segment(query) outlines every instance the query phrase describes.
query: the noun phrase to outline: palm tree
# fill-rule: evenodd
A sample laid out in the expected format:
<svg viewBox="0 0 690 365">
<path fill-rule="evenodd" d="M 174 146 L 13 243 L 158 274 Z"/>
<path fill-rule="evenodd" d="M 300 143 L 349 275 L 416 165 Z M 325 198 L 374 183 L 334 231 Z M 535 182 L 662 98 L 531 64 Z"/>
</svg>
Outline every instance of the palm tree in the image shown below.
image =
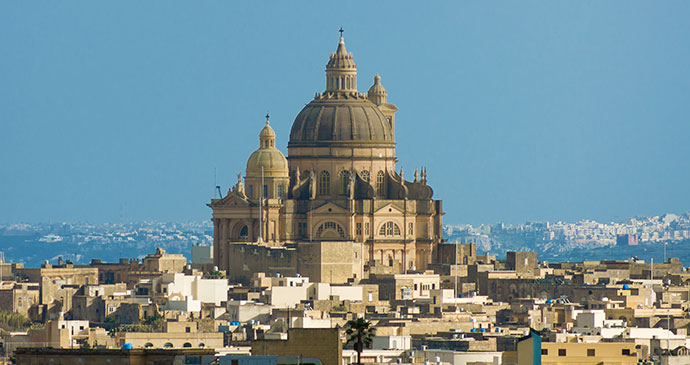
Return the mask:
<svg viewBox="0 0 690 365">
<path fill-rule="evenodd" d="M 358 319 L 348 321 L 346 325 L 347 343 L 354 343 L 354 349 L 357 353 L 357 364 L 361 364 L 361 354 L 365 346 L 370 347 L 372 343 L 372 340 L 375 335 L 376 331 L 375 327 L 371 327 L 371 323 L 365 319 L 361 318 L 356 318 Z"/>
</svg>

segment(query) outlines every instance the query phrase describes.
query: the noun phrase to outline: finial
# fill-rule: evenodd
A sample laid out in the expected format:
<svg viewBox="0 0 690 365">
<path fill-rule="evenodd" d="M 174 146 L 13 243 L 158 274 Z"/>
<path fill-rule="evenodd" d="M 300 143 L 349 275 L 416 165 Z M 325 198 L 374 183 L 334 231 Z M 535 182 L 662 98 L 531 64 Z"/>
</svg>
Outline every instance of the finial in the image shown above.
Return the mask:
<svg viewBox="0 0 690 365">
<path fill-rule="evenodd" d="M 340 27 L 339 31 L 341 39 L 343 37 L 343 33 L 344 31 L 342 27 Z"/>
<path fill-rule="evenodd" d="M 266 117 L 266 125 L 269 125 L 269 119 L 270 117 L 268 113 L 267 113 L 265 117 Z"/>
</svg>

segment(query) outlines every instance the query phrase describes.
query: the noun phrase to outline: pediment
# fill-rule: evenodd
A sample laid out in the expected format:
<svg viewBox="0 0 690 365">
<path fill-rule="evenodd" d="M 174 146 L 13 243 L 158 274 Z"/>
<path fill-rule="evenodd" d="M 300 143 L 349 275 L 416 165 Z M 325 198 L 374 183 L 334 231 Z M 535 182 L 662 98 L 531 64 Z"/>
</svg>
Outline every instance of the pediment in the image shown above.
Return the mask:
<svg viewBox="0 0 690 365">
<path fill-rule="evenodd" d="M 403 214 L 403 211 L 401 210 L 393 204 L 389 203 L 384 205 L 376 210 L 375 210 L 374 214 L 379 215 L 399 215 Z"/>
<path fill-rule="evenodd" d="M 227 195 L 222 199 L 212 202 L 211 207 L 245 207 L 249 206 L 249 202 L 245 199 L 234 192 L 230 190 Z"/>
<path fill-rule="evenodd" d="M 342 207 L 338 205 L 331 202 L 326 202 L 326 203 L 314 209 L 313 209 L 312 213 L 317 214 L 323 214 L 344 213 L 348 213 L 348 211 Z"/>
</svg>

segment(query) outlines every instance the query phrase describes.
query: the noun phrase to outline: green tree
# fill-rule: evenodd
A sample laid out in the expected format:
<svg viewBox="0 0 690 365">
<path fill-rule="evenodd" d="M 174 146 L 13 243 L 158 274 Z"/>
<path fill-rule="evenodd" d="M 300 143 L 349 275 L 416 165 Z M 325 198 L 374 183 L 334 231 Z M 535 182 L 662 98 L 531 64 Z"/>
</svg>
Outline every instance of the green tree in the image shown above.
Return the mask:
<svg viewBox="0 0 690 365">
<path fill-rule="evenodd" d="M 134 324 L 121 324 L 110 329 L 108 333 L 112 336 L 118 332 L 162 332 L 165 323 L 165 319 L 159 314 L 155 312 L 154 316 L 147 317 L 142 323 Z"/>
<path fill-rule="evenodd" d="M 0 328 L 12 331 L 15 330 L 22 330 L 27 328 L 31 325 L 31 321 L 27 317 L 20 313 L 7 311 L 2 310 L 4 311 L 0 311 Z"/>
<path fill-rule="evenodd" d="M 347 344 L 352 343 L 355 351 L 357 352 L 357 363 L 361 365 L 361 354 L 365 346 L 369 348 L 376 333 L 376 328 L 372 327 L 370 322 L 363 318 L 357 318 L 357 319 L 348 321 L 346 324 Z"/>
<path fill-rule="evenodd" d="M 204 278 L 209 279 L 224 279 L 225 277 L 225 272 L 221 271 L 211 271 L 204 274 Z"/>
</svg>

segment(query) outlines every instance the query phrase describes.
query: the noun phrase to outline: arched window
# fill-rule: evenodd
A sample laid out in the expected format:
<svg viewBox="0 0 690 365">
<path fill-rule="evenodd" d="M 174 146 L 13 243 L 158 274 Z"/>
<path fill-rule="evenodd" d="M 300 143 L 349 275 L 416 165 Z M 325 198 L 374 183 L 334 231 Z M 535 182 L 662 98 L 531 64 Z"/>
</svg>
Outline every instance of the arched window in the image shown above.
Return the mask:
<svg viewBox="0 0 690 365">
<path fill-rule="evenodd" d="M 165 343 L 163 347 L 166 348 L 173 348 L 173 344 L 169 342 L 167 343 Z"/>
<path fill-rule="evenodd" d="M 153 348 L 153 344 L 149 342 L 145 344 L 144 347 L 147 348 Z"/>
<path fill-rule="evenodd" d="M 339 194 L 343 194 L 344 195 L 348 193 L 347 190 L 350 177 L 350 173 L 346 170 L 342 170 L 339 174 Z"/>
<path fill-rule="evenodd" d="M 379 195 L 383 195 L 384 193 L 384 175 L 383 171 L 378 171 L 377 173 L 376 186 L 376 194 Z"/>
<path fill-rule="evenodd" d="M 325 222 L 319 226 L 316 232 L 316 236 L 320 238 L 343 238 L 345 237 L 343 228 L 338 224 L 334 222 Z"/>
<path fill-rule="evenodd" d="M 240 233 L 240 238 L 247 238 L 248 236 L 248 226 L 245 225 L 241 228 Z"/>
<path fill-rule="evenodd" d="M 319 176 L 318 193 L 320 195 L 329 195 L 330 185 L 330 175 L 328 171 L 324 170 L 322 171 L 321 171 Z"/>
<path fill-rule="evenodd" d="M 399 236 L 400 236 L 401 232 L 399 226 L 393 222 L 391 221 L 385 223 L 381 226 L 379 231 L 379 235 L 388 237 Z"/>
<path fill-rule="evenodd" d="M 190 348 L 192 347 L 191 343 L 187 342 L 183 344 L 183 347 L 186 348 Z"/>
<path fill-rule="evenodd" d="M 364 181 L 369 182 L 370 180 L 370 174 L 368 170 L 364 170 L 361 172 L 361 176 Z"/>
<path fill-rule="evenodd" d="M 277 187 L 277 189 L 278 197 L 282 199 L 284 198 L 284 186 L 283 184 L 279 184 Z"/>
<path fill-rule="evenodd" d="M 204 343 L 200 343 L 198 347 L 201 348 L 205 348 L 205 344 Z"/>
</svg>

